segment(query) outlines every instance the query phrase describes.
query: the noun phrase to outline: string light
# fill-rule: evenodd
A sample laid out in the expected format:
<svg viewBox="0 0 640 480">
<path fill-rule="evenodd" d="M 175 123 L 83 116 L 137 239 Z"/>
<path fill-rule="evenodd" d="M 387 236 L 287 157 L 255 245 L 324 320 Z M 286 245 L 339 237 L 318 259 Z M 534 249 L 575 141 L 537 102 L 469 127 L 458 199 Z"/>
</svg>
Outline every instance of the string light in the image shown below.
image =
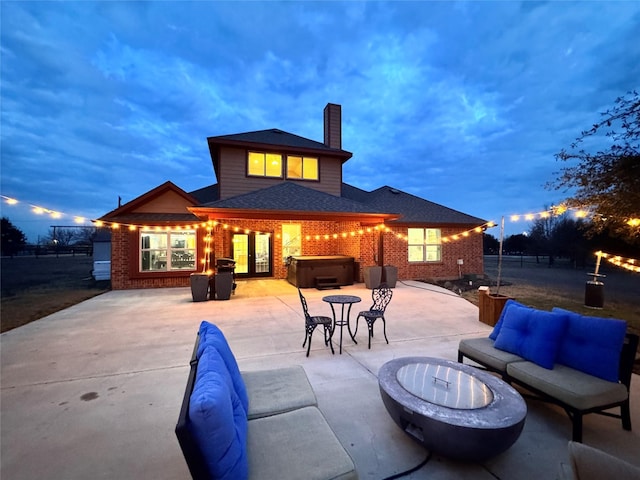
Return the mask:
<svg viewBox="0 0 640 480">
<path fill-rule="evenodd" d="M 637 259 L 631 258 L 624 258 L 618 255 L 608 253 L 601 251 L 597 251 L 595 255 L 606 260 L 615 265 L 633 272 L 640 273 L 640 263 Z"/>
<path fill-rule="evenodd" d="M 243 231 L 247 234 L 251 233 L 252 229 L 236 226 L 231 226 L 227 223 L 223 223 L 217 220 L 210 220 L 206 222 L 192 224 L 168 226 L 170 225 L 158 225 L 154 226 L 122 223 L 99 220 L 91 220 L 96 227 L 109 227 L 114 230 L 124 227 L 130 231 L 141 230 L 149 230 L 157 232 L 186 229 L 210 228 L 220 225 L 225 230 L 231 229 L 235 232 Z M 340 237 L 344 238 L 360 236 L 374 232 L 387 233 L 391 233 L 393 230 L 384 224 L 380 224 L 373 227 L 368 227 L 354 231 L 334 232 L 305 237 L 306 241 L 338 239 Z M 479 226 L 467 231 L 461 232 L 451 236 L 451 239 L 457 240 L 461 237 L 468 237 L 470 233 L 482 233 L 488 228 L 496 226 L 496 222 L 487 222 L 486 224 Z M 64 214 L 60 212 L 36 205 L 31 205 L 33 212 L 37 214 L 48 214 L 54 218 L 61 218 Z M 17 199 L 3 195 L 1 196 L 7 204 L 14 205 L 20 203 Z M 73 217 L 76 223 L 81 223 L 88 220 L 83 216 L 78 215 Z M 395 233 L 394 236 L 400 240 L 408 240 L 407 236 L 400 233 Z M 445 242 L 451 240 L 445 236 L 442 240 Z M 279 233 L 275 237 L 280 238 Z"/>
<path fill-rule="evenodd" d="M 49 215 L 53 219 L 59 219 L 64 217 L 69 216 L 73 219 L 75 223 L 83 223 L 87 221 L 84 216 L 77 215 L 68 215 L 56 210 L 50 209 L 39 205 L 23 202 L 30 206 L 31 212 L 37 215 Z M 0 198 L 2 198 L 6 204 L 14 206 L 21 203 L 18 199 L 4 195 L 0 195 Z"/>
<path fill-rule="evenodd" d="M 91 220 L 97 228 L 107 226 L 113 229 L 118 229 L 122 226 L 132 231 L 139 229 L 145 230 L 166 231 L 186 229 L 211 228 L 221 225 L 224 230 L 231 228 L 235 232 L 243 231 L 247 234 L 251 233 L 252 229 L 236 226 L 231 226 L 216 220 L 192 224 L 152 226 L 103 221 L 99 220 Z M 587 210 L 571 207 L 561 204 L 537 213 L 514 214 L 509 217 L 512 222 L 517 222 L 524 218 L 527 221 L 532 221 L 538 218 L 542 219 L 562 215 L 570 210 L 576 210 L 575 214 L 576 218 L 585 218 L 590 214 Z M 392 229 L 384 224 L 380 224 L 373 227 L 368 227 L 354 231 L 334 232 L 305 237 L 306 241 L 336 239 L 340 237 L 345 238 L 372 232 L 391 233 Z M 466 238 L 472 233 L 481 233 L 498 225 L 493 220 L 481 225 L 440 239 L 444 243 Z M 66 215 L 62 212 L 29 203 L 33 213 L 40 215 L 47 214 L 53 218 L 61 218 Z M 0 196 L 8 205 L 15 205 L 21 202 L 17 199 L 3 195 Z M 633 227 L 640 227 L 640 218 L 631 218 L 626 223 Z M 77 215 L 72 217 L 76 223 L 80 224 L 89 221 L 83 216 Z M 393 233 L 397 239 L 408 241 L 408 237 L 400 233 Z M 280 234 L 276 234 L 276 238 L 280 238 Z"/>
</svg>

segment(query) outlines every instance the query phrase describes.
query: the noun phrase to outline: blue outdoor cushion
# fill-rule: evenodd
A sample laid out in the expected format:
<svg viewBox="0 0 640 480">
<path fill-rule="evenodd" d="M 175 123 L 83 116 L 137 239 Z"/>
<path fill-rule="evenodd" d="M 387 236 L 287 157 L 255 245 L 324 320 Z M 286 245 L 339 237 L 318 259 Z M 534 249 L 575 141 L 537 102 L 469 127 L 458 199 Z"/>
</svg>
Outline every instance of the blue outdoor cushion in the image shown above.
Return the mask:
<svg viewBox="0 0 640 480">
<path fill-rule="evenodd" d="M 207 371 L 197 376 L 195 385 L 190 398 L 189 411 L 189 427 L 203 455 L 211 479 L 225 480 L 248 479 L 248 461 L 246 448 L 247 438 L 247 422 L 246 413 L 235 391 L 229 387 L 228 380 L 215 371 Z"/>
<path fill-rule="evenodd" d="M 246 411 L 248 411 L 249 400 L 245 384 L 240 372 L 237 362 L 225 337 L 221 330 L 215 325 L 206 321 L 202 321 L 199 330 L 200 340 L 196 356 L 199 359 L 207 346 L 212 345 L 217 349 L 224 362 L 233 382 L 233 386 L 243 405 Z"/>
<path fill-rule="evenodd" d="M 584 316 L 575 312 L 554 308 L 553 312 L 564 312 L 568 317 L 567 330 L 562 341 L 557 361 L 567 366 L 609 381 L 617 382 L 619 378 L 619 362 L 627 326 L 626 322 L 621 320 Z"/>
<path fill-rule="evenodd" d="M 495 341 L 497 338 L 501 329 L 507 310 L 511 308 L 520 308 L 531 309 L 531 307 L 526 306 L 512 299 L 506 301 L 500 316 L 493 330 L 489 336 L 489 338 Z"/>
<path fill-rule="evenodd" d="M 234 386 L 232 377 L 223 358 L 216 347 L 213 345 L 207 345 L 202 352 L 198 361 L 196 376 L 196 381 L 207 372 L 217 372 L 226 381 L 229 388 L 237 395 L 237 393 Z"/>
<path fill-rule="evenodd" d="M 516 354 L 545 368 L 552 369 L 557 357 L 561 339 L 567 323 L 567 316 L 563 313 L 548 312 L 529 308 L 510 308 L 505 315 L 502 326 L 494 344 L 496 348 Z"/>
</svg>

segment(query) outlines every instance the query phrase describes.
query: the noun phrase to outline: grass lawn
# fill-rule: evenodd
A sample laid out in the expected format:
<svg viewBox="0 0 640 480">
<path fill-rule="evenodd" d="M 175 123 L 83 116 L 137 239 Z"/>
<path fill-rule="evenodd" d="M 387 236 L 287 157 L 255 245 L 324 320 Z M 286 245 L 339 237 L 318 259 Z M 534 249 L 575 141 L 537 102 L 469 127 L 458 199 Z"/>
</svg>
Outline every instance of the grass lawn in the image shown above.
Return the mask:
<svg viewBox="0 0 640 480">
<path fill-rule="evenodd" d="M 61 256 L 50 255 L 38 257 L 30 256 L 9 258 L 3 257 L 0 264 L 1 277 L 0 322 L 0 331 L 4 332 L 41 318 L 105 292 L 109 290 L 109 282 L 95 282 L 92 277 L 93 259 L 89 256 Z"/>
</svg>

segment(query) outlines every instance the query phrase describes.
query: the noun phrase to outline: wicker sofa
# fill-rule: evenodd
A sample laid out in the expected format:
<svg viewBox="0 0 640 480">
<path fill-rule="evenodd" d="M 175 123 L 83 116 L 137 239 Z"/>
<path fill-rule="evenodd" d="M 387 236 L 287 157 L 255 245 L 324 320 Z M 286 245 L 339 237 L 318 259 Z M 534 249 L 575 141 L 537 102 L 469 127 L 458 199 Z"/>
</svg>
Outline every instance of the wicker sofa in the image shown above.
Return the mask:
<svg viewBox="0 0 640 480">
<path fill-rule="evenodd" d="M 358 479 L 357 473 L 352 460 L 317 407 L 316 397 L 303 368 L 299 366 L 260 371 L 240 372 L 235 358 L 223 334 L 217 326 L 205 321 L 200 326 L 190 365 L 190 371 L 176 429 L 176 434 L 193 479 L 226 479 L 230 480 L 255 479 Z"/>
<path fill-rule="evenodd" d="M 457 360 L 462 363 L 467 358 L 489 370 L 499 373 L 506 382 L 520 385 L 540 398 L 562 406 L 568 414 L 572 422 L 572 440 L 581 443 L 583 415 L 597 413 L 621 419 L 623 428 L 631 431 L 629 393 L 632 370 L 638 343 L 638 336 L 626 333 L 626 321 L 590 317 L 557 308 L 549 312 L 530 308 L 510 299 L 505 305 L 497 324 L 488 338 L 474 338 L 460 340 Z M 619 414 L 608 411 L 615 407 L 621 409 Z"/>
</svg>

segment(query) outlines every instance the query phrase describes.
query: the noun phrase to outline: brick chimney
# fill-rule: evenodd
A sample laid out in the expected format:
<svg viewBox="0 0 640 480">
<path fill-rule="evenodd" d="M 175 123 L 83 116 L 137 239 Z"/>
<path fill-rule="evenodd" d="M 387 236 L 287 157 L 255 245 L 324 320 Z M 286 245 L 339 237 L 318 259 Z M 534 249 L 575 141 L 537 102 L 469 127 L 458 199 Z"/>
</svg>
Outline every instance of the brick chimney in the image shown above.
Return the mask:
<svg viewBox="0 0 640 480">
<path fill-rule="evenodd" d="M 324 110 L 324 144 L 331 148 L 342 149 L 341 134 L 341 106 L 336 104 L 328 103 Z"/>
</svg>

